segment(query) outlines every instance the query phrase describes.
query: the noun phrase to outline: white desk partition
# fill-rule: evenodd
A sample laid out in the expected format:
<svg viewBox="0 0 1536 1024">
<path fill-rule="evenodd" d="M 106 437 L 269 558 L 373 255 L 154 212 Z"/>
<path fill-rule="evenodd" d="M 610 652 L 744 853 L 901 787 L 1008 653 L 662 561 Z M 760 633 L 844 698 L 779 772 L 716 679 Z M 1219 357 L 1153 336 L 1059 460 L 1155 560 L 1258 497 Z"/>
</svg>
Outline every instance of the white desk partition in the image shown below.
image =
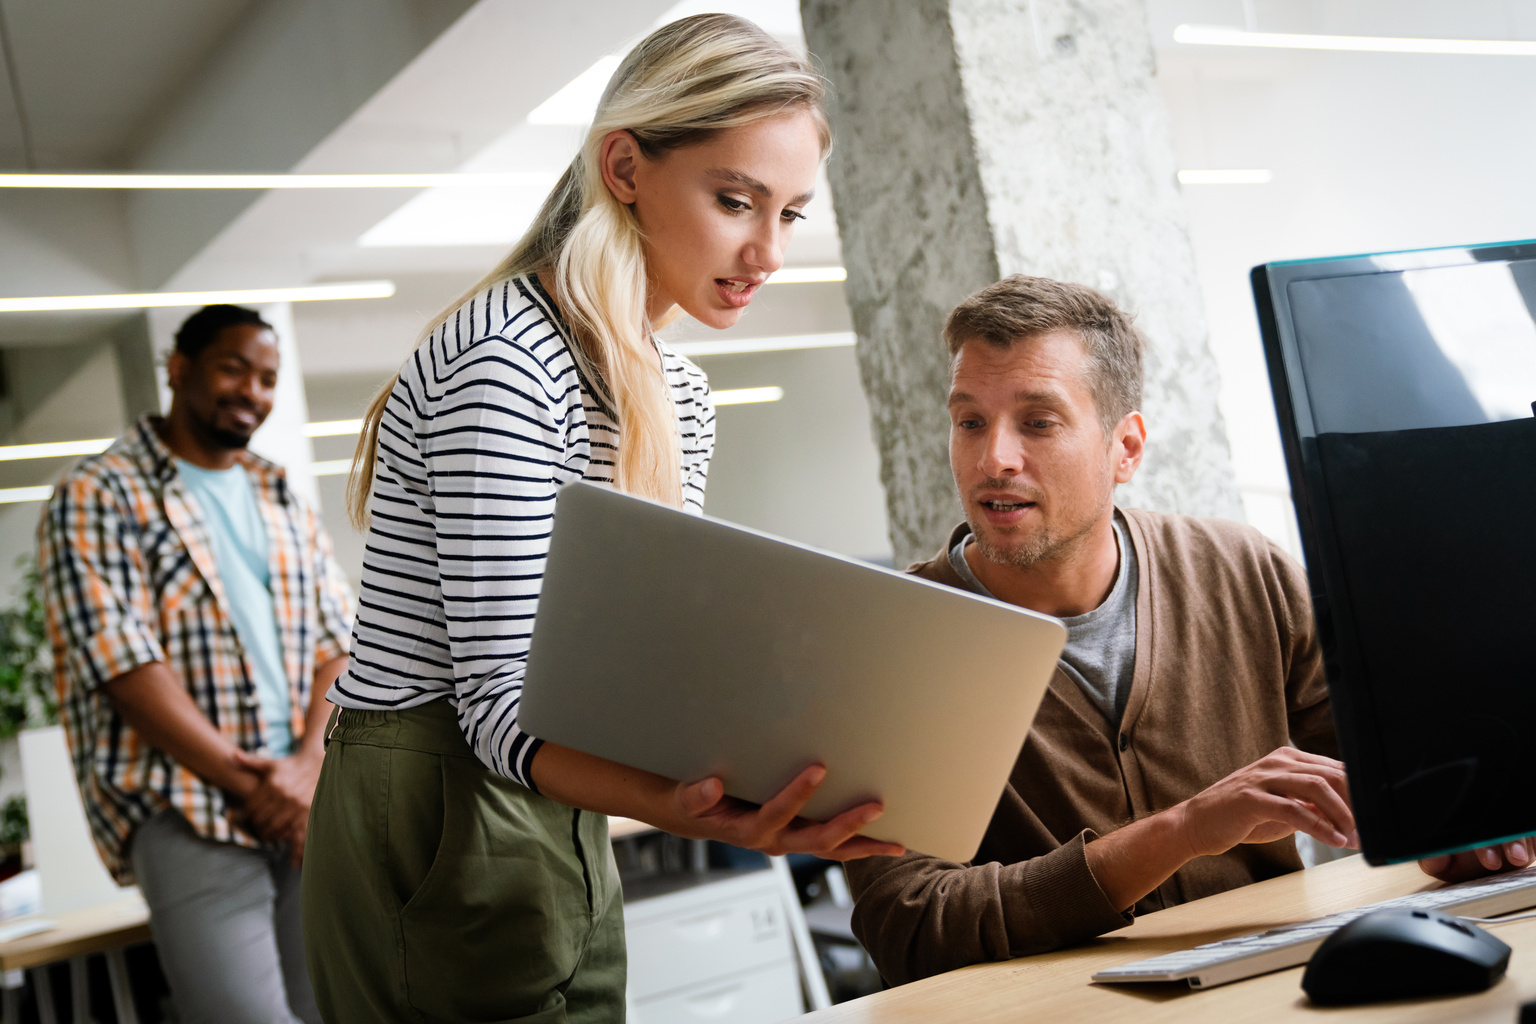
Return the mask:
<svg viewBox="0 0 1536 1024">
<path fill-rule="evenodd" d="M 53 726 L 21 732 L 19 742 L 33 853 L 40 879 L 43 914 L 56 914 L 119 900 L 130 894 L 132 889 L 117 886 L 103 865 L 92 842 L 62 727 Z"/>
</svg>

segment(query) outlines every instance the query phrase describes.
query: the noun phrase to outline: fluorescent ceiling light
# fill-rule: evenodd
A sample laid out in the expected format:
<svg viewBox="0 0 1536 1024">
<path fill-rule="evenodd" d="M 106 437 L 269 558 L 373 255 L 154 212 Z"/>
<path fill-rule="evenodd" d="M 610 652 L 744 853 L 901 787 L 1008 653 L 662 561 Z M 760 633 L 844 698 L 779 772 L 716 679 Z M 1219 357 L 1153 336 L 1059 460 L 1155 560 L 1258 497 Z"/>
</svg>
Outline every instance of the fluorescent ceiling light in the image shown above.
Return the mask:
<svg viewBox="0 0 1536 1024">
<path fill-rule="evenodd" d="M 601 58 L 593 65 L 528 114 L 528 123 L 543 125 L 586 125 L 592 121 L 604 90 L 622 60 L 618 55 L 609 55 Z"/>
<path fill-rule="evenodd" d="M 0 489 L 0 504 L 6 504 L 49 500 L 55 489 L 50 485 Z M 314 477 L 345 474 L 350 472 L 352 465 L 352 459 L 317 461 L 311 464 L 310 471 Z M 746 399 L 746 401 L 767 401 L 775 399 Z M 35 457 L 41 456 L 10 456 L 14 458 Z M 70 442 L 70 444 L 83 444 L 92 442 Z M 758 390 L 778 390 L 776 389 L 754 389 Z M 18 447 L 38 447 L 36 446 L 14 446 Z"/>
<path fill-rule="evenodd" d="M 856 343 L 856 335 L 852 332 L 758 338 L 733 338 L 714 341 L 685 341 L 668 343 L 668 347 L 679 354 L 692 357 L 852 346 Z"/>
<path fill-rule="evenodd" d="M 286 288 L 246 289 L 209 291 L 0 298 L 0 312 L 25 312 L 116 309 L 185 306 L 198 306 L 221 303 L 242 304 L 382 298 L 393 296 L 395 289 L 392 281 L 362 281 Z"/>
<path fill-rule="evenodd" d="M 112 438 L 4 446 L 0 446 L 0 461 L 10 461 L 40 459 L 96 454 L 106 450 L 116 440 Z M 341 436 L 360 433 L 363 422 L 360 418 L 352 420 L 318 421 L 306 424 L 303 429 L 307 437 Z"/>
<path fill-rule="evenodd" d="M 839 266 L 823 267 L 784 268 L 771 275 L 766 283 L 771 284 L 841 282 L 846 280 L 846 268 Z"/>
<path fill-rule="evenodd" d="M 1184 24 L 1176 27 L 1173 36 L 1175 42 L 1188 44 L 1322 50 L 1439 54 L 1536 56 L 1536 40 L 1496 40 L 1353 36 L 1252 32 L 1232 27 Z"/>
<path fill-rule="evenodd" d="M 113 438 L 5 446 L 0 446 L 0 461 L 25 460 L 96 454 L 106 450 L 114 440 Z"/>
<path fill-rule="evenodd" d="M 721 390 L 713 393 L 712 398 L 716 406 L 727 405 L 772 402 L 782 399 L 785 391 L 780 387 L 772 386 L 767 387 Z"/>
<path fill-rule="evenodd" d="M 317 437 L 342 436 L 360 433 L 364 421 L 360 419 L 350 419 L 346 420 L 324 421 L 311 422 L 305 425 L 304 430 L 305 435 L 312 438 Z"/>
<path fill-rule="evenodd" d="M 53 488 L 50 484 L 41 486 L 0 489 L 0 504 L 15 503 L 33 501 L 46 501 L 52 496 Z"/>
<path fill-rule="evenodd" d="M 34 173 L 0 174 L 0 188 L 125 189 L 310 189 L 523 187 L 530 176 L 525 173 L 502 173 L 338 174 L 48 174 Z"/>
<path fill-rule="evenodd" d="M 1271 182 L 1273 178 L 1272 172 L 1266 169 L 1191 169 L 1178 171 L 1177 179 L 1180 184 L 1191 185 L 1220 184 L 1266 184 Z"/>
</svg>

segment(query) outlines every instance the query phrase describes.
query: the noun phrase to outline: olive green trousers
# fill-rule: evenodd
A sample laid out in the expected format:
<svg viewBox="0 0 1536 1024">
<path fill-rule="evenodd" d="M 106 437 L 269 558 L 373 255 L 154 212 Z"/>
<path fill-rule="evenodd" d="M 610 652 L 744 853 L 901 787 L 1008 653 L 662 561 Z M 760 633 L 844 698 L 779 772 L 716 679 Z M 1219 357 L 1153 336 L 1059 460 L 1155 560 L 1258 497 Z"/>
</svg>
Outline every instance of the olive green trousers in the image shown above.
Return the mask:
<svg viewBox="0 0 1536 1024">
<path fill-rule="evenodd" d="M 621 889 L 608 840 L 606 817 L 558 804 L 489 771 L 471 754 L 448 701 L 399 712 L 346 710 L 333 714 L 308 829 L 302 888 L 307 962 L 321 1014 L 329 1024 L 364 1022 L 516 1022 L 523 1024 L 604 1024 L 624 1021 L 625 956 Z"/>
</svg>

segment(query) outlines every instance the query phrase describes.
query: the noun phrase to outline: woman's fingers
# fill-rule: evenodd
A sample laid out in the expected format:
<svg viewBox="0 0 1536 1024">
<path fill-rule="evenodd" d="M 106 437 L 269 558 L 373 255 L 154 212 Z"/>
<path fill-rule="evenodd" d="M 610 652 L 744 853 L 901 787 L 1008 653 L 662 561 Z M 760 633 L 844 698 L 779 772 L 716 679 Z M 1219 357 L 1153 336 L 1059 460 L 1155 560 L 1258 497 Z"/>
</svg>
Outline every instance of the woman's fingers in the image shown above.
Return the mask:
<svg viewBox="0 0 1536 1024">
<path fill-rule="evenodd" d="M 826 771 L 822 765 L 811 765 L 768 801 L 758 807 L 725 797 L 722 780 L 714 777 L 676 787 L 678 805 L 706 836 L 770 853 L 809 853 L 829 859 L 844 860 L 873 855 L 900 855 L 905 849 L 898 844 L 872 839 L 858 834 L 884 812 L 879 802 L 869 802 L 852 808 L 825 822 L 810 822 L 798 815 L 825 779 Z"/>
<path fill-rule="evenodd" d="M 678 799 L 683 811 L 690 816 L 695 817 L 705 814 L 719 803 L 723 795 L 723 782 L 717 777 L 708 777 L 698 782 L 681 786 L 678 791 Z"/>
<path fill-rule="evenodd" d="M 855 836 L 834 849 L 820 854 L 825 859 L 840 861 L 858 859 L 870 856 L 902 856 L 906 851 L 903 846 L 863 836 Z"/>
<path fill-rule="evenodd" d="M 824 766 L 818 764 L 807 767 L 777 794 L 762 805 L 758 812 L 758 826 L 771 833 L 780 832 L 791 824 L 825 779 L 826 771 Z"/>
<path fill-rule="evenodd" d="M 833 859 L 832 855 L 860 836 L 861 832 L 881 816 L 884 808 L 879 803 L 871 802 L 850 809 L 825 823 L 803 822 L 796 823 L 779 834 L 777 845 L 783 852 L 808 853 Z M 896 845 L 870 840 L 879 845 L 895 849 Z"/>
</svg>

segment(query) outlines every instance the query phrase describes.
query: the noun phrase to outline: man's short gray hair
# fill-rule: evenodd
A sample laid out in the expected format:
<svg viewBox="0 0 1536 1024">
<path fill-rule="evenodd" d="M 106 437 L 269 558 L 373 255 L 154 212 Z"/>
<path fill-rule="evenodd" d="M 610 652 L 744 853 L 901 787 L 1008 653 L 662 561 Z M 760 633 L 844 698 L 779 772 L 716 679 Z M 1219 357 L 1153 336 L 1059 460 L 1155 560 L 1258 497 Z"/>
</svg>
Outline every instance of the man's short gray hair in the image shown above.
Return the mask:
<svg viewBox="0 0 1536 1024">
<path fill-rule="evenodd" d="M 1146 340 L 1129 315 L 1118 309 L 1108 297 L 1087 286 L 1016 273 L 970 295 L 949 314 L 943 333 L 952 360 L 967 341 L 978 340 L 1006 349 L 1018 341 L 1057 330 L 1072 330 L 1082 342 L 1089 359 L 1088 385 L 1106 436 L 1126 414 L 1141 408 Z"/>
</svg>

